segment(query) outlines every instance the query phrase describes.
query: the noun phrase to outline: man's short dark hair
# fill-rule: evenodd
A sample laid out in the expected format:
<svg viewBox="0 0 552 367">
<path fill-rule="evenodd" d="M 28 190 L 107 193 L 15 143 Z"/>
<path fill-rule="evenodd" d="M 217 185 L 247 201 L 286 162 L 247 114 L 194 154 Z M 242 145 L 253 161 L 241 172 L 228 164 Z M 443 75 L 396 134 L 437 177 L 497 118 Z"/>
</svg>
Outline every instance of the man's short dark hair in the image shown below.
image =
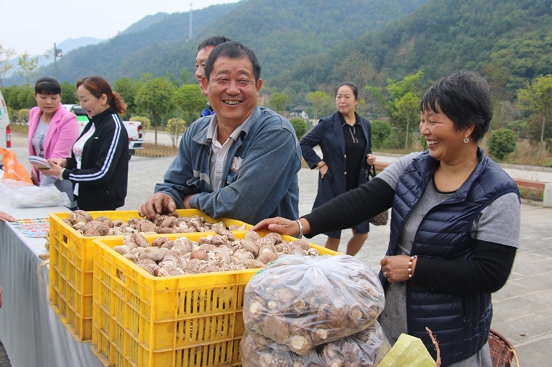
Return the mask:
<svg viewBox="0 0 552 367">
<path fill-rule="evenodd" d="M 475 126 L 471 136 L 476 141 L 480 141 L 488 130 L 493 115 L 489 87 L 485 79 L 474 72 L 467 71 L 452 74 L 438 81 L 425 92 L 420 104 L 420 108 L 422 112 L 428 111 L 439 112 L 438 109 L 448 117 L 453 123 L 456 131 Z"/>
<path fill-rule="evenodd" d="M 200 43 L 197 50 L 199 51 L 204 48 L 210 46 L 216 47 L 217 46 L 223 43 L 228 42 L 234 42 L 232 41 L 234 40 L 229 37 L 223 36 L 213 36 L 207 39 L 206 39 Z"/>
<path fill-rule="evenodd" d="M 232 41 L 223 43 L 218 46 L 216 46 L 210 54 L 206 62 L 204 69 L 204 74 L 208 82 L 215 62 L 219 57 L 226 57 L 232 59 L 240 59 L 245 58 L 249 59 L 252 64 L 254 74 L 255 78 L 255 82 L 259 81 L 261 74 L 261 67 L 254 52 L 239 42 Z"/>
</svg>

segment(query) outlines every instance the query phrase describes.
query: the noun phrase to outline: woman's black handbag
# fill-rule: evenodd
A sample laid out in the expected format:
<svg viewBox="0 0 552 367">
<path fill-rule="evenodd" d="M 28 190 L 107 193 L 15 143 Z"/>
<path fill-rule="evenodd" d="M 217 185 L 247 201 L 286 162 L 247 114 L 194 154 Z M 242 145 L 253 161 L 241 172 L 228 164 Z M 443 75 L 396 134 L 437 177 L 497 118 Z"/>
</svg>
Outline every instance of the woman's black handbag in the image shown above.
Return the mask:
<svg viewBox="0 0 552 367">
<path fill-rule="evenodd" d="M 389 215 L 389 210 L 384 210 L 386 211 L 382 212 L 375 216 L 369 219 L 370 223 L 376 226 L 385 225 L 388 223 Z M 370 176 L 374 177 L 376 176 L 375 165 L 371 165 L 373 166 L 370 166 L 367 172 L 368 172 L 368 179 L 370 179 Z"/>
</svg>

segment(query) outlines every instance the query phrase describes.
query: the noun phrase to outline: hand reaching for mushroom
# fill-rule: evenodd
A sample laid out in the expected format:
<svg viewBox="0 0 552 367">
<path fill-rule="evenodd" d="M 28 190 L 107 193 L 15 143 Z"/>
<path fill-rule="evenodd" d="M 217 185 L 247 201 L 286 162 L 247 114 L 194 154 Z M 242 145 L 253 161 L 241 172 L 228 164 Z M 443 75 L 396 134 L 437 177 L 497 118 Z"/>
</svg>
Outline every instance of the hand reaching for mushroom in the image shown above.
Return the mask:
<svg viewBox="0 0 552 367">
<path fill-rule="evenodd" d="M 310 233 L 310 225 L 306 219 L 302 218 L 295 221 L 280 217 L 275 217 L 263 220 L 255 225 L 252 229 L 254 231 L 259 231 L 266 230 L 278 233 L 282 235 L 286 235 L 297 236 L 300 232 L 300 227 L 298 222 L 300 221 L 303 229 L 303 234 L 307 234 Z"/>
<path fill-rule="evenodd" d="M 173 199 L 169 195 L 162 193 L 158 192 L 150 196 L 144 204 L 139 208 L 138 212 L 141 217 L 147 217 L 151 219 L 155 218 L 157 214 L 166 213 L 173 213 L 176 209 L 176 205 Z"/>
</svg>

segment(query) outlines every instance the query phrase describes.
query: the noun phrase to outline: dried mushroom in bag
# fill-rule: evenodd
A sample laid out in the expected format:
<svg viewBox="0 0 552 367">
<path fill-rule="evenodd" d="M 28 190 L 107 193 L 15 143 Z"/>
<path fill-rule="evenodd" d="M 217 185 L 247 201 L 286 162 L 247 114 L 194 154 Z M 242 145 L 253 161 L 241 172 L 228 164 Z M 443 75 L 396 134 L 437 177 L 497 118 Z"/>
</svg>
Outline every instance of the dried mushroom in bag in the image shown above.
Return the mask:
<svg viewBox="0 0 552 367">
<path fill-rule="evenodd" d="M 370 367 L 377 366 L 391 348 L 377 320 L 370 326 L 362 331 L 345 338 L 321 345 L 302 355 L 293 352 L 283 345 L 276 348 L 271 347 L 271 342 L 268 338 L 250 331 L 246 331 L 240 343 L 241 360 L 243 367 L 265 367 L 280 366 L 285 367 L 308 366 L 333 367 Z"/>
<path fill-rule="evenodd" d="M 276 348 L 278 344 L 284 345 L 297 354 L 304 355 L 317 346 L 349 336 L 367 328 L 373 323 L 382 311 L 384 306 L 384 292 L 376 273 L 359 260 L 351 256 L 345 255 L 331 256 L 327 255 L 314 258 L 287 254 L 267 266 L 264 271 L 257 273 L 246 286 L 244 308 L 244 322 L 247 329 L 264 336 L 273 342 L 272 346 Z"/>
<path fill-rule="evenodd" d="M 377 366 L 384 357 L 391 347 L 380 325 L 377 321 L 366 329 L 363 330 L 346 338 L 322 345 L 319 349 L 320 358 L 324 366 L 363 367 L 370 367 Z"/>
<path fill-rule="evenodd" d="M 261 335 L 246 330 L 240 342 L 240 350 L 241 362 L 243 367 L 294 367 L 299 366 L 324 367 L 315 349 L 302 356 L 295 353 L 291 352 L 284 347 L 283 349 L 274 349 L 267 345 L 272 342 Z"/>
</svg>

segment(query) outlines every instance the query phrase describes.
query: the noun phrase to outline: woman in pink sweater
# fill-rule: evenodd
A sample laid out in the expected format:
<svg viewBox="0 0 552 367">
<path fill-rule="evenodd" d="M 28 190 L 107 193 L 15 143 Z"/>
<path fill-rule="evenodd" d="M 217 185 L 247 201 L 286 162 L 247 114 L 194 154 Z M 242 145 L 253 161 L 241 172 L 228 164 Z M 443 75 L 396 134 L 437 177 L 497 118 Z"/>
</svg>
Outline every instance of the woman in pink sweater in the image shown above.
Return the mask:
<svg viewBox="0 0 552 367">
<path fill-rule="evenodd" d="M 34 97 L 37 103 L 37 107 L 33 107 L 29 114 L 28 145 L 29 155 L 49 159 L 70 157 L 72 146 L 79 136 L 80 131 L 76 116 L 64 108 L 61 103 L 61 86 L 56 79 L 49 77 L 43 77 L 36 80 Z M 70 181 L 60 181 L 54 177 L 42 175 L 37 168 L 32 167 L 31 177 L 36 185 L 43 186 L 53 184 L 61 191 L 68 194 L 69 200 L 73 203 L 73 189 Z"/>
</svg>

